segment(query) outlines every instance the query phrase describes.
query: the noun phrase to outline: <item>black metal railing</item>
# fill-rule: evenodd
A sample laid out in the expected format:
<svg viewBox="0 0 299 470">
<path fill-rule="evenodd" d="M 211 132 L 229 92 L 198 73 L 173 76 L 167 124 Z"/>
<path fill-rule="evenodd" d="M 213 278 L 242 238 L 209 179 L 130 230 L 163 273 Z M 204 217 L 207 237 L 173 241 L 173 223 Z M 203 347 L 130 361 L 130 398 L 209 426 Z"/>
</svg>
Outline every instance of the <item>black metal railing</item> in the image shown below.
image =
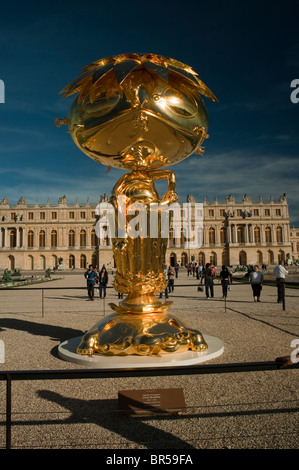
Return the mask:
<svg viewBox="0 0 299 470">
<path fill-rule="evenodd" d="M 45 291 L 58 290 L 77 290 L 86 291 L 86 286 L 78 287 L 53 287 L 49 286 L 45 287 L 38 286 L 29 288 L 21 286 L 9 286 L 9 287 L 2 288 L 6 291 L 16 291 L 26 290 L 27 292 L 40 291 L 41 295 L 40 299 L 41 303 L 41 311 L 42 317 L 44 317 L 45 311 Z M 197 289 L 198 284 L 200 283 L 200 279 L 194 279 L 194 284 L 182 284 L 176 283 L 175 286 L 176 289 L 181 287 L 185 288 L 190 287 Z M 240 286 L 245 284 L 249 284 L 248 278 L 244 279 L 240 278 L 232 283 L 233 286 Z M 298 288 L 298 283 L 294 282 L 285 282 L 285 288 Z M 281 302 L 283 311 L 286 309 L 286 304 L 285 289 L 283 289 L 282 294 L 282 300 Z M 271 286 L 276 288 L 276 281 L 266 280 L 262 283 L 265 285 Z M 230 300 L 226 298 L 224 300 L 225 307 L 225 311 L 227 310 L 227 306 Z M 217 278 L 213 288 L 221 287 L 221 284 L 217 283 L 218 279 Z M 113 286 L 107 286 L 107 289 L 114 289 Z M 196 277 L 191 275 L 190 277 Z M 201 285 L 204 287 L 204 284 Z"/>
<path fill-rule="evenodd" d="M 231 363 L 221 364 L 198 365 L 185 367 L 181 366 L 165 368 L 154 368 L 122 369 L 98 369 L 64 370 L 32 370 L 10 371 L 0 371 L 0 381 L 6 381 L 6 418 L 5 422 L 6 430 L 6 449 L 11 449 L 12 409 L 12 389 L 11 385 L 13 381 L 48 380 L 56 380 L 67 379 L 71 380 L 78 379 L 94 379 L 140 377 L 167 376 L 197 375 L 206 374 L 219 374 L 266 371 L 283 371 L 291 368 L 294 369 L 299 368 L 299 363 L 296 363 L 291 366 L 281 368 L 278 362 L 274 361 L 266 362 Z"/>
</svg>

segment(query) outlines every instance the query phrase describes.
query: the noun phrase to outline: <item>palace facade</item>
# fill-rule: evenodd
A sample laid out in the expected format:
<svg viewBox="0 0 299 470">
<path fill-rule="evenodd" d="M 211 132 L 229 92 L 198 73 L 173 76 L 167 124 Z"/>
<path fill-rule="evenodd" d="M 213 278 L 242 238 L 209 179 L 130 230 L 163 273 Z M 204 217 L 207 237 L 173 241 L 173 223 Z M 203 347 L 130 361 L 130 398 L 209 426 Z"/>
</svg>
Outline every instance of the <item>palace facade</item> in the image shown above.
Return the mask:
<svg viewBox="0 0 299 470">
<path fill-rule="evenodd" d="M 0 201 L 0 269 L 19 270 L 44 270 L 48 268 L 67 269 L 84 269 L 90 264 L 110 267 L 114 266 L 112 247 L 108 238 L 100 241 L 96 234 L 96 209 L 99 203 L 81 203 L 69 204 L 64 195 L 59 199 L 57 204 L 41 204 L 37 201 L 33 204 L 28 204 L 26 199 L 20 198 L 17 205 L 13 205 L 5 198 Z M 265 202 L 261 198 L 255 202 L 245 194 L 241 201 L 236 201 L 232 195 L 228 195 L 222 203 L 217 200 L 211 202 L 203 201 L 202 206 L 203 226 L 201 230 L 201 246 L 194 248 L 186 243 L 185 233 L 181 227 L 181 238 L 174 238 L 174 227 L 170 224 L 168 249 L 167 250 L 166 263 L 186 265 L 191 262 L 202 264 L 210 262 L 217 266 L 224 264 L 232 266 L 254 264 L 272 265 L 283 259 L 295 260 L 299 258 L 299 228 L 290 228 L 290 222 L 287 198 L 284 193 L 278 200 L 271 199 Z M 190 194 L 186 200 L 192 206 L 196 205 L 196 199 Z M 101 196 L 100 201 L 107 200 L 107 196 Z M 197 227 L 191 226 L 196 231 Z"/>
</svg>

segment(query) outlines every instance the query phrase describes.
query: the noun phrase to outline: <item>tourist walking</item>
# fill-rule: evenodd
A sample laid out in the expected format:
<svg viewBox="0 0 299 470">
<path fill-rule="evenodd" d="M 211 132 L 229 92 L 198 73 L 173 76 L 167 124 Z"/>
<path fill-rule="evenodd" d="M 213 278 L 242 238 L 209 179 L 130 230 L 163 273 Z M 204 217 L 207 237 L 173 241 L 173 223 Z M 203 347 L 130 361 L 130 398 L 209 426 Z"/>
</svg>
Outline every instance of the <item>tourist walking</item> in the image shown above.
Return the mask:
<svg viewBox="0 0 299 470">
<path fill-rule="evenodd" d="M 99 292 L 100 298 L 105 297 L 106 297 L 106 289 L 108 282 L 108 273 L 105 267 L 106 266 L 103 266 L 99 274 Z"/>
<path fill-rule="evenodd" d="M 168 282 L 169 292 L 173 292 L 174 290 L 174 284 L 175 274 L 175 270 L 173 266 L 169 266 L 168 273 Z"/>
<path fill-rule="evenodd" d="M 210 263 L 207 263 L 201 279 L 201 285 L 204 279 L 205 281 L 205 285 L 206 297 L 207 299 L 211 297 L 212 299 L 214 296 L 214 285 L 213 281 L 214 277 L 211 265 Z"/>
<path fill-rule="evenodd" d="M 273 272 L 276 279 L 277 293 L 277 303 L 278 303 L 282 302 L 285 297 L 285 276 L 288 275 L 288 271 L 284 268 L 285 264 L 284 261 L 281 260 L 277 266 L 275 267 Z"/>
<path fill-rule="evenodd" d="M 249 278 L 251 285 L 253 293 L 254 301 L 256 302 L 260 302 L 260 296 L 262 288 L 263 278 L 263 274 L 259 269 L 258 265 L 255 265 L 252 272 L 250 273 Z"/>
<path fill-rule="evenodd" d="M 199 280 L 201 278 L 202 272 L 202 267 L 203 266 L 199 265 L 197 267 L 197 279 Z"/>
<path fill-rule="evenodd" d="M 96 273 L 92 265 L 89 265 L 89 269 L 87 270 L 85 274 L 85 278 L 87 282 L 88 300 L 94 301 L 94 289 L 96 281 Z"/>
<path fill-rule="evenodd" d="M 167 282 L 165 290 L 165 297 L 168 298 L 168 272 L 166 264 L 164 267 L 164 273 L 166 282 Z M 159 296 L 159 298 L 163 298 L 162 297 L 163 292 L 161 292 Z"/>
<path fill-rule="evenodd" d="M 230 274 L 227 267 L 224 265 L 222 265 L 222 269 L 220 273 L 220 279 L 222 287 L 222 297 L 225 298 L 227 297 L 228 285 L 232 283 L 231 282 Z"/>
</svg>

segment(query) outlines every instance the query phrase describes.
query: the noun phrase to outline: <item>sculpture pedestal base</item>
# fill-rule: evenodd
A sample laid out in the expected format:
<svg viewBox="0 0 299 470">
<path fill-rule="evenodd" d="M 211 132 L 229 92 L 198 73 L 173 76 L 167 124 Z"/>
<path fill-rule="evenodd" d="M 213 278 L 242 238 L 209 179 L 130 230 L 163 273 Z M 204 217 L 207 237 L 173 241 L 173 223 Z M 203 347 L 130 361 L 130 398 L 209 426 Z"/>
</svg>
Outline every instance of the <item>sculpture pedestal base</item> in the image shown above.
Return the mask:
<svg viewBox="0 0 299 470">
<path fill-rule="evenodd" d="M 119 355 L 115 356 L 103 355 L 96 353 L 92 355 L 82 355 L 75 353 L 83 337 L 77 337 L 66 341 L 60 344 L 58 348 L 59 356 L 65 360 L 88 368 L 101 369 L 124 369 L 129 368 L 133 369 L 140 368 L 147 368 L 174 367 L 196 365 L 217 357 L 221 355 L 224 350 L 224 346 L 221 340 L 215 337 L 207 335 L 203 335 L 205 340 L 208 345 L 208 349 L 200 352 L 195 351 L 177 352 L 166 354 L 148 356 L 132 355 L 121 356 Z"/>
<path fill-rule="evenodd" d="M 87 332 L 83 336 L 81 341 L 77 349 L 77 353 L 83 355 L 103 354 L 104 355 L 147 355 L 151 356 L 163 353 L 167 353 L 191 351 L 202 352 L 208 348 L 201 333 L 197 330 L 192 329 L 187 326 L 177 317 L 167 310 L 170 304 L 166 303 L 157 311 L 134 313 L 127 310 L 127 305 L 122 312 L 122 305 L 118 306 L 111 304 L 114 308 L 121 311 L 113 313 L 103 318 Z M 146 306 L 147 309 L 153 309 L 152 304 Z M 141 311 L 140 306 L 136 307 Z"/>
</svg>

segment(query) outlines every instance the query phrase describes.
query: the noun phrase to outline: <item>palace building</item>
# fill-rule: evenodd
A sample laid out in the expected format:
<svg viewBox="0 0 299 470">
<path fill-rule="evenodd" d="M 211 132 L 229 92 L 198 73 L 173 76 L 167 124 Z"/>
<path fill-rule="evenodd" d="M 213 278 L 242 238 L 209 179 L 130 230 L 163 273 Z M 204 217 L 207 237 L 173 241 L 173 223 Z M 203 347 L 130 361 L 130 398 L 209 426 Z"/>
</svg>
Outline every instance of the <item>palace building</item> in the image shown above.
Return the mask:
<svg viewBox="0 0 299 470">
<path fill-rule="evenodd" d="M 84 203 L 69 204 L 64 195 L 54 204 L 27 203 L 26 199 L 20 198 L 17 204 L 13 205 L 4 197 L 0 202 L 0 269 L 18 270 L 73 269 L 84 269 L 90 264 L 100 266 L 114 267 L 111 243 L 108 238 L 100 241 L 96 234 L 97 209 L 98 203 L 92 203 L 88 200 Z M 174 228 L 170 222 L 169 238 L 166 261 L 169 265 L 177 263 L 184 265 L 194 262 L 202 264 L 210 262 L 216 266 L 227 265 L 276 265 L 280 259 L 295 260 L 299 258 L 299 228 L 290 228 L 290 222 L 287 198 L 284 193 L 278 200 L 271 199 L 265 202 L 261 198 L 255 202 L 245 194 L 241 201 L 236 201 L 232 195 L 228 195 L 223 202 L 216 200 L 212 202 L 202 201 L 203 223 L 201 230 L 201 246 L 194 248 L 187 243 L 184 231 L 181 227 L 181 238 L 174 238 Z M 196 205 L 196 199 L 188 194 L 187 201 L 191 207 Z M 100 197 L 100 202 L 109 200 L 105 195 Z M 197 230 L 195 226 L 191 228 Z"/>
</svg>

